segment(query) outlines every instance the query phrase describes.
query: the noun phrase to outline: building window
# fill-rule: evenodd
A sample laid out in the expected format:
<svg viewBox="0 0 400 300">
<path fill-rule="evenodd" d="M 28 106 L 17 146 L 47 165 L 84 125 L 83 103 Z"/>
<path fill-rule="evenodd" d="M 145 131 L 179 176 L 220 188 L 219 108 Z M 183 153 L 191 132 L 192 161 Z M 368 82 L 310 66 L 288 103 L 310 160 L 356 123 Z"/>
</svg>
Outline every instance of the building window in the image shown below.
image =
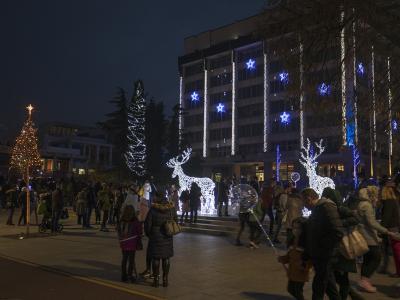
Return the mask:
<svg viewBox="0 0 400 300">
<path fill-rule="evenodd" d="M 242 119 L 251 118 L 259 116 L 263 116 L 263 111 L 264 113 L 263 107 L 263 103 L 256 103 L 258 104 L 254 104 L 245 106 L 240 106 L 237 110 L 237 115 L 238 119 Z"/>
<path fill-rule="evenodd" d="M 245 68 L 244 69 L 240 69 L 238 72 L 238 80 L 241 81 L 255 78 L 262 77 L 263 75 L 263 68 L 257 68 L 254 70 L 253 70 Z"/>
<path fill-rule="evenodd" d="M 274 81 L 270 81 L 270 94 L 275 94 L 280 93 L 284 91 L 286 86 L 284 83 L 279 80 L 272 80 Z"/>
<path fill-rule="evenodd" d="M 258 136 L 262 136 L 263 134 L 263 124 L 258 123 L 256 124 L 252 124 L 241 126 L 238 127 L 238 136 L 242 138 L 249 137 Z"/>
<path fill-rule="evenodd" d="M 231 138 L 232 129 L 230 127 L 228 128 L 223 128 L 210 130 L 209 135 L 210 140 L 213 141 L 218 141 Z"/>
<path fill-rule="evenodd" d="M 199 63 L 185 67 L 184 69 L 184 73 L 185 77 L 186 77 L 201 73 L 203 72 L 203 62 L 199 62 Z"/>
<path fill-rule="evenodd" d="M 237 52 L 237 62 L 240 63 L 246 61 L 250 58 L 255 59 L 253 58 L 262 57 L 263 55 L 263 48 L 262 44 L 260 44 L 253 47 L 247 49 L 241 50 Z"/>
<path fill-rule="evenodd" d="M 210 148 L 210 157 L 225 157 L 230 156 L 231 151 L 231 147 L 229 146 L 222 146 L 224 147 L 220 147 Z"/>
<path fill-rule="evenodd" d="M 256 85 L 245 87 L 238 89 L 238 99 L 243 99 L 248 98 L 259 97 L 263 96 L 264 89 L 263 84 L 258 84 L 260 85 Z"/>
<path fill-rule="evenodd" d="M 284 67 L 282 62 L 278 60 L 274 61 L 271 61 L 269 65 L 269 71 L 271 74 L 280 72 Z"/>
<path fill-rule="evenodd" d="M 211 111 L 209 114 L 209 122 L 212 123 L 216 123 L 230 120 L 231 119 L 231 115 L 230 110 L 225 110 L 227 111 L 222 113 L 215 111 Z"/>
<path fill-rule="evenodd" d="M 185 93 L 190 93 L 194 91 L 198 91 L 203 89 L 204 87 L 204 81 L 205 80 L 201 79 L 199 80 L 188 82 L 185 85 Z"/>
<path fill-rule="evenodd" d="M 184 134 L 184 139 L 187 143 L 191 144 L 192 143 L 197 143 L 202 142 L 203 138 L 203 132 L 201 131 L 196 131 L 192 132 L 189 132 Z"/>
<path fill-rule="evenodd" d="M 263 152 L 263 144 L 259 143 L 261 144 L 251 144 L 239 145 L 239 152 L 241 155 L 254 154 Z"/>
<path fill-rule="evenodd" d="M 209 96 L 209 101 L 210 105 L 214 105 L 220 103 L 220 102 L 224 103 L 231 102 L 232 100 L 232 92 L 230 91 L 232 90 L 224 92 L 211 94 Z"/>
<path fill-rule="evenodd" d="M 271 133 L 278 133 L 291 132 L 299 130 L 299 118 L 294 118 L 287 124 L 282 124 L 280 118 L 278 118 L 271 121 Z"/>
<path fill-rule="evenodd" d="M 185 127 L 202 126 L 203 126 L 203 114 L 198 114 L 194 115 L 184 116 L 184 123 Z"/>
<path fill-rule="evenodd" d="M 232 73 L 222 73 L 215 76 L 212 76 L 210 79 L 210 88 L 211 88 L 228 84 L 231 84 L 232 82 Z"/>
<path fill-rule="evenodd" d="M 209 66 L 210 70 L 211 70 L 223 67 L 230 66 L 232 62 L 231 55 L 229 55 L 231 54 L 220 57 L 211 59 L 209 59 Z"/>
</svg>

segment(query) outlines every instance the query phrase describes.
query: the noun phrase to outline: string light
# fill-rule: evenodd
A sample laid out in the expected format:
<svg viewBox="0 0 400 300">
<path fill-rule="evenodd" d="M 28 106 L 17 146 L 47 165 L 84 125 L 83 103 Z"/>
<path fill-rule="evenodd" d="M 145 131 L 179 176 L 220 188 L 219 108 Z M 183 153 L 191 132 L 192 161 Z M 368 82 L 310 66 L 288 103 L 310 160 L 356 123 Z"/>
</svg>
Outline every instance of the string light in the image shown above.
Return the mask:
<svg viewBox="0 0 400 300">
<path fill-rule="evenodd" d="M 309 139 L 307 138 L 307 147 L 302 146 L 301 148 L 300 157 L 299 161 L 303 166 L 306 170 L 306 173 L 309 180 L 309 185 L 312 189 L 316 191 L 320 198 L 323 191 L 326 187 L 331 187 L 329 188 L 335 189 L 335 185 L 332 179 L 327 177 L 324 177 L 317 175 L 316 169 L 319 163 L 315 160 L 326 150 L 322 145 L 323 140 L 321 139 L 319 143 L 315 143 L 316 147 L 319 149 L 319 153 L 314 153 L 316 154 L 311 155 L 311 144 Z"/>
<path fill-rule="evenodd" d="M 23 126 L 20 134 L 17 138 L 14 146 L 11 152 L 11 160 L 10 162 L 11 168 L 15 168 L 16 170 L 22 174 L 26 174 L 27 170 L 32 167 L 39 167 L 41 164 L 40 155 L 38 149 L 37 130 L 32 120 L 32 112 L 34 108 L 31 104 L 27 107 L 28 113 L 28 117 Z"/>
<path fill-rule="evenodd" d="M 251 59 L 250 59 L 246 62 L 246 66 L 248 70 L 252 70 L 255 69 L 255 60 Z"/>
<path fill-rule="evenodd" d="M 191 95 L 191 101 L 194 102 L 198 102 L 200 99 L 199 95 L 195 90 Z"/>
<path fill-rule="evenodd" d="M 347 144 L 346 130 L 347 126 L 346 113 L 346 97 L 347 93 L 346 88 L 346 62 L 345 60 L 346 56 L 345 33 L 345 27 L 344 22 L 345 14 L 343 8 L 342 9 L 340 17 L 340 24 L 342 27 L 340 37 L 340 47 L 341 61 L 341 89 L 342 111 L 342 144 L 345 145 Z"/>
<path fill-rule="evenodd" d="M 215 214 L 214 202 L 215 198 L 214 194 L 215 184 L 210 178 L 201 178 L 188 176 L 184 174 L 183 170 L 181 166 L 187 162 L 190 158 L 192 152 L 192 148 L 188 148 L 188 149 L 184 151 L 180 159 L 180 156 L 170 159 L 166 164 L 168 167 L 173 169 L 172 178 L 178 177 L 180 189 L 179 190 L 179 195 L 185 190 L 190 191 L 191 187 L 193 183 L 197 184 L 200 189 L 203 200 L 203 204 L 201 206 L 201 214 L 210 215 Z"/>
<path fill-rule="evenodd" d="M 145 118 L 146 104 L 144 96 L 144 89 L 142 81 L 135 81 L 134 95 L 132 100 L 128 107 L 128 133 L 127 137 L 128 141 L 128 149 L 124 156 L 128 167 L 135 175 L 140 176 L 145 175 L 146 171 L 145 165 L 146 161 L 145 127 Z"/>
<path fill-rule="evenodd" d="M 331 90 L 331 89 L 330 85 L 325 83 L 321 83 L 318 87 L 318 93 L 322 96 L 326 96 L 330 94 Z"/>
<path fill-rule="evenodd" d="M 263 131 L 264 139 L 264 143 L 263 148 L 264 152 L 268 152 L 268 116 L 268 98 L 267 100 L 268 94 L 268 88 L 269 90 L 268 83 L 269 85 L 268 78 L 267 59 L 267 55 L 268 54 L 264 53 L 264 97 L 263 102 L 264 100 L 263 107 L 264 111 L 263 120 L 264 124 L 263 128 L 264 132 Z"/>
<path fill-rule="evenodd" d="M 236 137 L 235 133 L 236 129 L 236 64 L 234 60 L 234 51 L 232 51 L 232 102 L 232 120 L 231 149 L 231 155 L 235 155 L 236 153 Z"/>
<path fill-rule="evenodd" d="M 352 148 L 353 168 L 353 175 L 354 189 L 357 189 L 358 185 L 358 181 L 357 168 L 360 163 L 360 157 L 359 152 L 355 145 L 354 144 Z"/>
<path fill-rule="evenodd" d="M 290 114 L 289 114 L 284 111 L 280 116 L 280 120 L 281 118 L 280 122 L 285 125 L 288 125 L 290 122 Z"/>
<path fill-rule="evenodd" d="M 204 74 L 204 101 L 203 120 L 203 157 L 207 157 L 207 150 L 208 146 L 207 142 L 208 130 L 208 71 L 205 67 Z"/>
<path fill-rule="evenodd" d="M 304 76 L 303 55 L 303 51 L 304 51 L 302 42 L 301 41 L 300 36 L 299 38 L 299 59 L 300 87 L 300 99 L 299 108 L 300 128 L 300 145 L 302 146 L 304 143 L 304 112 L 303 105 L 305 96 L 304 87 Z"/>
<path fill-rule="evenodd" d="M 279 143 L 276 147 L 276 181 L 279 182 L 280 180 L 280 169 L 281 159 L 280 148 Z"/>
<path fill-rule="evenodd" d="M 287 71 L 283 71 L 279 73 L 279 78 L 280 82 L 284 84 L 288 84 L 289 82 L 289 73 Z"/>
<path fill-rule="evenodd" d="M 398 124 L 397 120 L 393 120 L 392 123 L 392 129 L 396 131 L 398 130 Z"/>
<path fill-rule="evenodd" d="M 360 61 L 357 65 L 357 74 L 361 76 L 363 76 L 365 73 L 365 68 L 363 63 L 361 62 Z"/>
<path fill-rule="evenodd" d="M 219 103 L 216 108 L 218 113 L 224 113 L 225 111 L 225 105 L 221 103 Z"/>
<path fill-rule="evenodd" d="M 183 98 L 183 76 L 180 76 L 180 86 L 179 105 L 179 150 L 182 144 L 182 138 L 183 120 L 182 111 L 184 103 Z"/>
</svg>

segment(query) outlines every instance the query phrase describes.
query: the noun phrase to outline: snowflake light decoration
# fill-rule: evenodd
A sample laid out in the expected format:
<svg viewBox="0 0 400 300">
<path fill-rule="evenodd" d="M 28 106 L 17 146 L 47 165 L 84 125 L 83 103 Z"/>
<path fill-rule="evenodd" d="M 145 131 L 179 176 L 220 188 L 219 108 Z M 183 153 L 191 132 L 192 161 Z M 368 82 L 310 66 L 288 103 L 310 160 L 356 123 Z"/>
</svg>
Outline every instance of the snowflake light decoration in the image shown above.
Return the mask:
<svg viewBox="0 0 400 300">
<path fill-rule="evenodd" d="M 330 85 L 325 83 L 320 83 L 322 84 L 318 85 L 318 93 L 322 96 L 326 96 L 330 94 L 331 90 L 331 89 Z"/>
<path fill-rule="evenodd" d="M 214 195 L 215 183 L 209 178 L 204 178 L 192 177 L 185 175 L 181 166 L 188 161 L 192 152 L 192 148 L 188 148 L 182 153 L 180 161 L 179 159 L 180 155 L 169 160 L 166 165 L 173 169 L 172 178 L 178 177 L 180 189 L 179 190 L 179 196 L 183 190 L 190 191 L 192 183 L 195 183 L 200 188 L 202 197 L 201 214 L 208 215 L 213 215 L 217 212 L 214 207 Z"/>
<path fill-rule="evenodd" d="M 398 124 L 397 120 L 392 120 L 392 129 L 396 131 L 398 130 Z"/>
<path fill-rule="evenodd" d="M 219 103 L 216 108 L 218 113 L 224 113 L 225 111 L 225 105 L 221 103 Z"/>
<path fill-rule="evenodd" d="M 196 102 L 199 101 L 200 97 L 199 99 L 199 95 L 195 90 L 191 95 L 191 100 L 192 102 Z"/>
<path fill-rule="evenodd" d="M 358 75 L 363 76 L 365 73 L 365 68 L 363 63 L 361 62 L 360 61 L 357 65 L 356 71 Z"/>
<path fill-rule="evenodd" d="M 251 59 L 249 59 L 246 63 L 246 67 L 248 70 L 252 70 L 255 69 L 255 60 Z"/>
<path fill-rule="evenodd" d="M 284 111 L 280 116 L 280 122 L 285 125 L 288 125 L 290 122 L 290 114 L 289 114 Z"/>
<path fill-rule="evenodd" d="M 280 82 L 284 84 L 288 84 L 289 82 L 289 73 L 287 71 L 283 71 L 279 73 L 279 78 Z"/>
<path fill-rule="evenodd" d="M 316 169 L 319 163 L 315 160 L 324 152 L 325 148 L 322 145 L 323 140 L 321 139 L 319 143 L 314 143 L 319 150 L 320 151 L 310 156 L 310 150 L 311 144 L 309 139 L 307 139 L 307 143 L 306 148 L 303 144 L 300 154 L 300 162 L 306 170 L 307 177 L 309 178 L 309 187 L 316 191 L 320 198 L 323 191 L 326 187 L 331 187 L 329 188 L 335 189 L 335 185 L 332 179 L 327 177 L 324 177 L 317 175 Z"/>
</svg>

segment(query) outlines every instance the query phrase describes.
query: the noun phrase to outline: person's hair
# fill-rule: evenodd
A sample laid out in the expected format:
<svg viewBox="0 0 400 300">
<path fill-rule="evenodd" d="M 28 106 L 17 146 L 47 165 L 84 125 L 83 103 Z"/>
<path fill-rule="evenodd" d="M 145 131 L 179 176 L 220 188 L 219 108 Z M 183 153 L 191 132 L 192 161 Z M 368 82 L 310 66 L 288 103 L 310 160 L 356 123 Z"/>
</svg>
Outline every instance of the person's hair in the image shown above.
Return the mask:
<svg viewBox="0 0 400 300">
<path fill-rule="evenodd" d="M 312 198 L 314 199 L 319 198 L 319 197 L 317 193 L 314 189 L 310 188 L 306 188 L 302 190 L 301 194 L 303 198 Z"/>
<path fill-rule="evenodd" d="M 126 205 L 122 213 L 121 217 L 121 221 L 124 222 L 128 222 L 135 221 L 137 219 L 134 207 L 130 205 L 127 206 Z"/>
</svg>

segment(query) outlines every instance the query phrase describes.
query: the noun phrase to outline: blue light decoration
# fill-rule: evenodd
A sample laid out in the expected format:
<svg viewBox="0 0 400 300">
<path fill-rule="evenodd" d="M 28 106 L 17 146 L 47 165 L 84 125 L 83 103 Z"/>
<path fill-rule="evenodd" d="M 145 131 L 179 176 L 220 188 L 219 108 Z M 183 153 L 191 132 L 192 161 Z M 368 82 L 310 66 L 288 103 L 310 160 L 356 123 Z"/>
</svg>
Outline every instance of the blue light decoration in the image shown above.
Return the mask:
<svg viewBox="0 0 400 300">
<path fill-rule="evenodd" d="M 357 65 L 356 71 L 358 75 L 363 76 L 365 73 L 365 68 L 363 63 L 361 62 L 360 61 Z"/>
<path fill-rule="evenodd" d="M 276 149 L 276 181 L 279 182 L 280 180 L 280 169 L 281 159 L 280 148 L 279 144 L 277 144 Z"/>
<path fill-rule="evenodd" d="M 320 83 L 322 84 L 318 85 L 318 93 L 322 96 L 328 96 L 331 92 L 331 87 L 330 85 L 325 83 Z"/>
<path fill-rule="evenodd" d="M 288 125 L 289 124 L 291 120 L 290 119 L 290 114 L 288 114 L 288 113 L 284 111 L 280 116 L 281 121 L 280 119 L 281 124 L 286 125 Z"/>
<path fill-rule="evenodd" d="M 216 108 L 218 113 L 222 113 L 221 114 L 225 112 L 225 105 L 221 103 L 219 103 Z"/>
<path fill-rule="evenodd" d="M 283 71 L 278 74 L 279 75 L 279 79 L 281 83 L 286 84 L 290 83 L 289 82 L 289 73 L 287 71 Z"/>
<path fill-rule="evenodd" d="M 199 94 L 195 91 L 191 94 L 191 100 L 192 102 L 196 102 L 200 100 Z"/>
<path fill-rule="evenodd" d="M 397 120 L 392 120 L 392 130 L 397 131 L 398 129 L 398 124 Z"/>
<path fill-rule="evenodd" d="M 352 146 L 353 162 L 353 177 L 354 189 L 357 189 L 358 187 L 359 182 L 358 181 L 357 168 L 360 163 L 360 157 L 359 152 L 356 146 L 354 145 Z"/>
<path fill-rule="evenodd" d="M 256 66 L 255 65 L 255 60 L 254 60 L 250 58 L 246 63 L 246 68 L 249 70 L 254 70 Z"/>
</svg>

